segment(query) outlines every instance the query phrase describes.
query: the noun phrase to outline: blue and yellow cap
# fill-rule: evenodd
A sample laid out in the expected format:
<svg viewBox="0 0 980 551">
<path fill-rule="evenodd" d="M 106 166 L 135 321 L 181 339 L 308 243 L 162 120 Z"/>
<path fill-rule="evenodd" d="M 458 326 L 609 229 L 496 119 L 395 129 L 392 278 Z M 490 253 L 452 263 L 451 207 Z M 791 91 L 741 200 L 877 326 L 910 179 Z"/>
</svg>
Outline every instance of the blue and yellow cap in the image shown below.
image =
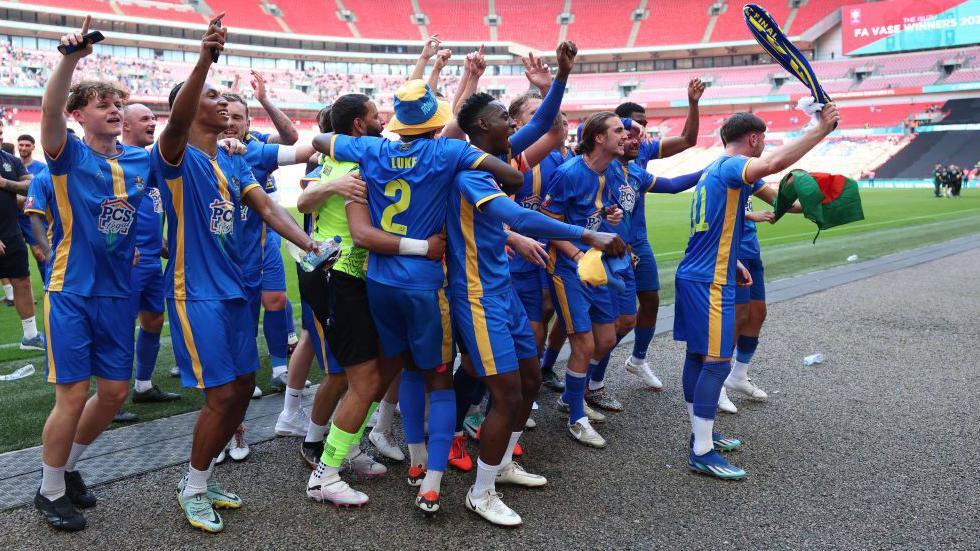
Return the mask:
<svg viewBox="0 0 980 551">
<path fill-rule="evenodd" d="M 387 127 L 388 131 L 404 135 L 414 135 L 421 134 L 444 127 L 453 119 L 451 108 L 447 102 L 438 100 L 428 85 L 419 79 L 407 81 L 394 94 L 394 115 Z"/>
</svg>

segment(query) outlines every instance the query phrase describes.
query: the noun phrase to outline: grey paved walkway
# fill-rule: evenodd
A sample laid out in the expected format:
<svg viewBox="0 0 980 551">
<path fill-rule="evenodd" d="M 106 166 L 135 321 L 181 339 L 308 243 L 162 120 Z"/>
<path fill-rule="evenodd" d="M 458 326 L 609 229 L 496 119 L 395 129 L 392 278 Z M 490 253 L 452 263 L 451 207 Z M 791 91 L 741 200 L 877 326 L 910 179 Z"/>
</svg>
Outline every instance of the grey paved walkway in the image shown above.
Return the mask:
<svg viewBox="0 0 980 551">
<path fill-rule="evenodd" d="M 426 523 L 416 515 L 399 465 L 385 481 L 360 484 L 373 500 L 365 511 L 338 511 L 309 502 L 302 493 L 308 471 L 296 456 L 297 439 L 277 439 L 256 446 L 247 463 L 219 467 L 222 479 L 246 498 L 246 509 L 225 514 L 227 533 L 211 540 L 186 528 L 173 501 L 173 485 L 184 469 L 193 414 L 116 430 L 102 437 L 79 466 L 93 484 L 133 476 L 128 481 L 96 487 L 101 504 L 89 513 L 90 529 L 71 537 L 49 531 L 30 507 L 0 513 L 0 548 L 86 548 L 107 544 L 132 548 L 205 546 L 281 548 L 338 542 L 343 548 L 402 548 L 482 547 L 649 548 L 655 546 L 757 548 L 978 548 L 980 528 L 980 457 L 976 452 L 980 411 L 976 397 L 980 305 L 980 256 L 974 237 L 770 284 L 770 297 L 784 302 L 772 306 L 752 376 L 772 395 L 767 405 L 737 400 L 741 413 L 720 418 L 720 429 L 745 439 L 746 447 L 731 458 L 751 474 L 741 483 L 725 484 L 691 474 L 685 466 L 686 416 L 678 383 L 683 347 L 662 334 L 652 344 L 651 359 L 667 384 L 665 393 L 644 392 L 619 368 L 629 349 L 621 345 L 611 364 L 608 385 L 629 407 L 599 428 L 611 445 L 604 451 L 586 450 L 567 439 L 551 393 L 543 391 L 537 429 L 526 435 L 527 467 L 548 476 L 550 485 L 536 492 L 502 487 L 506 501 L 525 516 L 525 527 L 516 532 L 491 529 L 463 509 L 462 496 L 473 475 L 449 474 L 443 484 L 445 513 Z M 0 456 L 1 487 L 18 503 L 36 489 L 38 453 L 35 448 Z M 249 413 L 253 441 L 268 437 L 281 401 L 272 396 L 253 403 Z M 828 357 L 822 366 L 802 367 L 802 356 L 819 351 Z"/>
</svg>

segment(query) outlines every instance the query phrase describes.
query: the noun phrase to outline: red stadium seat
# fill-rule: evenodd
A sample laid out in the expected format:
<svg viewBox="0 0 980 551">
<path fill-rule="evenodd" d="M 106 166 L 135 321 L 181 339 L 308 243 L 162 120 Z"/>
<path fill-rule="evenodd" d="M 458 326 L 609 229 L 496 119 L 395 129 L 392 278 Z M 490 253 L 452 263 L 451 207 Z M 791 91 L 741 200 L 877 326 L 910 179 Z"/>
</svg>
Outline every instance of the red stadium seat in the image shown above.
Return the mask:
<svg viewBox="0 0 980 551">
<path fill-rule="evenodd" d="M 633 21 L 629 16 L 636 7 L 636 3 L 628 1 L 608 2 L 593 0 L 579 0 L 572 2 L 572 12 L 574 16 L 574 22 L 569 25 L 567 35 L 568 39 L 592 48 L 619 48 L 626 47 Z"/>
<path fill-rule="evenodd" d="M 503 1 L 495 1 L 495 13 L 500 16 L 501 22 L 497 29 L 498 40 L 513 41 L 542 51 L 552 51 L 557 47 L 560 27 L 557 23 L 557 18 L 564 8 L 564 0 L 542 0 L 537 2 Z M 584 46 L 579 44 L 580 49 Z"/>
<path fill-rule="evenodd" d="M 660 1 L 647 3 L 649 17 L 642 21 L 634 46 L 640 46 L 680 44 L 689 44 L 701 42 L 709 19 L 708 9 L 713 0 L 692 0 L 687 2 Z"/>
<path fill-rule="evenodd" d="M 228 14 L 224 19 L 224 24 L 229 27 L 280 32 L 285 31 L 272 16 L 265 12 L 260 6 L 258 0 L 208 0 L 207 4 L 216 14 L 224 11 Z"/>
<path fill-rule="evenodd" d="M 431 34 L 438 33 L 441 40 L 478 41 L 488 41 L 490 37 L 489 29 L 484 20 L 488 13 L 488 2 L 484 0 L 419 0 L 420 10 L 428 17 L 427 31 Z"/>
<path fill-rule="evenodd" d="M 371 38 L 421 40 L 421 34 L 418 26 L 412 22 L 413 9 L 410 0 L 392 0 L 384 2 L 377 2 L 373 0 L 344 0 L 344 6 L 353 12 L 356 17 L 356 26 L 361 36 Z"/>
<path fill-rule="evenodd" d="M 293 32 L 302 34 L 347 37 L 353 36 L 346 22 L 342 21 L 337 15 L 337 3 L 333 0 L 273 0 L 283 13 L 282 17 Z"/>
</svg>

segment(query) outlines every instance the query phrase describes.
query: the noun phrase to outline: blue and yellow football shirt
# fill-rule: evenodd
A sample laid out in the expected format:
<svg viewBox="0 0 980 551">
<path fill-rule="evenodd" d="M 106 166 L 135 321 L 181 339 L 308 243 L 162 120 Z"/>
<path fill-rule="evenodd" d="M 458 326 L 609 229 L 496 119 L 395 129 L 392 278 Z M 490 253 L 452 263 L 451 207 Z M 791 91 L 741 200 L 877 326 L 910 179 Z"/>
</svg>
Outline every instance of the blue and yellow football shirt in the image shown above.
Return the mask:
<svg viewBox="0 0 980 551">
<path fill-rule="evenodd" d="M 360 174 L 367 187 L 369 211 L 373 225 L 393 235 L 415 239 L 425 239 L 441 231 L 445 225 L 451 185 L 456 174 L 460 171 L 475 168 L 488 154 L 460 140 L 440 138 L 436 139 L 419 139 L 409 142 L 393 141 L 376 137 L 353 137 L 342 135 L 332 135 L 328 156 L 334 160 L 359 163 Z M 371 252 L 369 256 L 367 278 L 388 285 L 414 289 L 438 289 L 443 287 L 445 276 L 442 263 L 417 256 L 382 255 Z"/>
<path fill-rule="evenodd" d="M 179 300 L 205 300 L 244 299 L 240 240 L 242 236 L 241 201 L 244 195 L 259 187 L 244 157 L 240 155 L 230 155 L 219 148 L 216 156 L 212 157 L 188 144 L 180 161 L 175 166 L 164 160 L 159 151 L 159 145 L 155 143 L 151 156 L 166 212 L 170 257 L 165 270 L 167 297 Z"/>
<path fill-rule="evenodd" d="M 447 219 L 447 265 L 451 295 L 456 296 L 480 297 L 510 292 L 511 284 L 505 249 L 507 235 L 501 223 L 480 213 L 481 206 L 494 198 L 505 197 L 492 175 L 478 171 L 464 171 L 457 174 L 449 197 L 449 213 Z"/>
<path fill-rule="evenodd" d="M 44 206 L 52 215 L 51 245 L 53 253 L 46 289 L 50 292 L 68 292 L 84 296 L 125 298 L 130 296 L 131 281 L 130 272 L 133 263 L 136 215 L 149 179 L 149 154 L 142 148 L 118 144 L 114 156 L 104 156 L 94 151 L 73 134 L 67 134 L 65 145 L 56 156 L 47 158 L 51 181 L 50 193 Z M 42 212 L 35 197 L 30 212 Z"/>
<path fill-rule="evenodd" d="M 685 255 L 678 267 L 676 277 L 695 281 L 727 285 L 735 283 L 735 269 L 739 244 L 742 237 L 746 199 L 763 185 L 762 181 L 748 182 L 744 180 L 746 166 L 750 160 L 745 156 L 725 156 L 716 159 L 704 172 L 694 190 L 690 209 L 691 232 Z"/>
</svg>

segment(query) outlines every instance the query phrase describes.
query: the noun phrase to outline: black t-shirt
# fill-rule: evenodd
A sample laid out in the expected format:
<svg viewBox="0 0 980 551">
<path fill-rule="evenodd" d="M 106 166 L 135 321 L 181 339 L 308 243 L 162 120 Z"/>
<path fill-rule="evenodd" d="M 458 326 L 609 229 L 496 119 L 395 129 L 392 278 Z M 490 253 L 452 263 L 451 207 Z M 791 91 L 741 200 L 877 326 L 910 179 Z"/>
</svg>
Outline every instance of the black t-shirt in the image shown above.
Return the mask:
<svg viewBox="0 0 980 551">
<path fill-rule="evenodd" d="M 7 189 L 0 189 L 0 238 L 8 249 L 24 243 L 18 223 L 18 215 L 20 211 L 17 202 L 17 193 Z M 8 180 L 17 181 L 28 173 L 19 158 L 0 150 L 0 176 Z"/>
</svg>

